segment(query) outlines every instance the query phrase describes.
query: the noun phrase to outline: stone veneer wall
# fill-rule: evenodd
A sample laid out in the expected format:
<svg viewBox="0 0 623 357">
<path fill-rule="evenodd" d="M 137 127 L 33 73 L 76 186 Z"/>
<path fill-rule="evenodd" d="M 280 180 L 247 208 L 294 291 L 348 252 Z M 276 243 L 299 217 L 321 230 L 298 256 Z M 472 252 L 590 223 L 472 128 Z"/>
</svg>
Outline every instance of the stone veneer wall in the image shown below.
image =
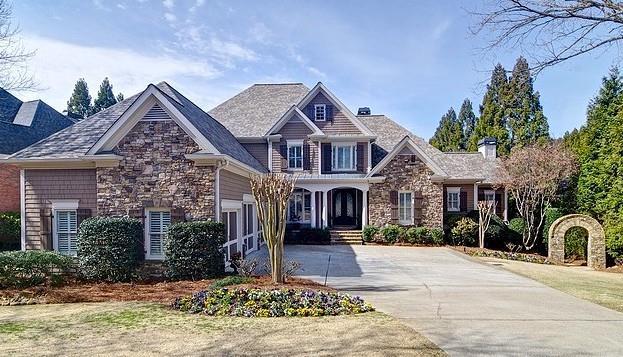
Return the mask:
<svg viewBox="0 0 623 357">
<path fill-rule="evenodd" d="M 392 223 L 392 205 L 390 199 L 390 191 L 420 191 L 423 197 L 422 204 L 422 225 L 427 227 L 436 228 L 441 228 L 443 223 L 443 189 L 442 184 L 433 183 L 431 180 L 433 173 L 421 160 L 410 164 L 410 159 L 411 155 L 397 155 L 378 173 L 382 176 L 385 176 L 385 182 L 370 184 L 369 195 L 369 224 L 377 226 L 382 226 L 393 223 L 398 224 L 397 220 Z"/>
<path fill-rule="evenodd" d="M 183 208 L 188 219 L 214 219 L 214 185 L 215 171 L 214 167 L 198 167 L 191 161 L 186 159 L 185 155 L 199 150 L 198 146 L 174 121 L 140 121 L 115 148 L 114 153 L 124 157 L 117 168 L 97 168 L 97 207 L 98 215 L 126 215 L 128 210 L 152 207 L 167 208 Z"/>
</svg>

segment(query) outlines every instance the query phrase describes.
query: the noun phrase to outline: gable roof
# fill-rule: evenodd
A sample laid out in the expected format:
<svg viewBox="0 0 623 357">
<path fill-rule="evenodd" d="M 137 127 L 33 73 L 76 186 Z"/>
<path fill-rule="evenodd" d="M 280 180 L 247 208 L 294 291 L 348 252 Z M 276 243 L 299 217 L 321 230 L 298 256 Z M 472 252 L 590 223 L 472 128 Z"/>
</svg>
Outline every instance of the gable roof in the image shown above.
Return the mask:
<svg viewBox="0 0 623 357">
<path fill-rule="evenodd" d="M 412 139 L 413 143 L 435 163 L 440 168 L 447 174 L 447 179 L 460 180 L 471 180 L 491 183 L 495 181 L 497 172 L 500 167 L 500 159 L 493 160 L 484 158 L 481 153 L 475 152 L 447 153 L 442 152 L 431 145 L 422 138 L 414 134 L 391 119 L 384 115 L 364 115 L 357 117 L 371 130 L 376 133 L 377 137 L 376 141 L 372 145 L 373 167 L 380 163 L 383 158 L 394 150 L 401 141 L 407 136 Z"/>
<path fill-rule="evenodd" d="M 134 106 L 140 105 L 139 99 L 143 93 L 155 90 L 162 94 L 162 98 L 183 115 L 216 149 L 221 154 L 227 155 L 261 172 L 267 171 L 235 138 L 226 128 L 165 82 L 154 85 L 149 85 L 146 90 L 130 97 L 96 114 L 29 147 L 11 156 L 10 159 L 71 159 L 80 158 L 88 154 L 91 149 L 100 141 L 122 116 Z"/>
<path fill-rule="evenodd" d="M 323 132 L 302 112 L 295 104 L 264 134 L 269 135 L 274 134 L 286 124 L 287 124 L 294 115 L 297 115 L 306 126 L 311 130 L 313 135 L 323 135 Z"/>
<path fill-rule="evenodd" d="M 298 103 L 310 90 L 302 83 L 284 83 L 280 84 L 255 84 L 207 112 L 228 129 L 235 137 L 261 137 L 294 105 Z"/>
<path fill-rule="evenodd" d="M 10 155 L 62 129 L 74 124 L 73 120 L 58 112 L 42 101 L 38 100 L 23 102 L 5 90 L 0 88 L 0 155 Z"/>
</svg>

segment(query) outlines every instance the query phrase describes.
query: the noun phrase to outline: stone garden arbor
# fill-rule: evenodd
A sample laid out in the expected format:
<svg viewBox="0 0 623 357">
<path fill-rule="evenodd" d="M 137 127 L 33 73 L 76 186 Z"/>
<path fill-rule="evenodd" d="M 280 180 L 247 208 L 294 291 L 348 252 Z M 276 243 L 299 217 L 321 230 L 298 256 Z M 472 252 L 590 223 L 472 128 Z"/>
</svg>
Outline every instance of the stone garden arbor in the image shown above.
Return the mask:
<svg viewBox="0 0 623 357">
<path fill-rule="evenodd" d="M 572 214 L 561 217 L 552 223 L 548 233 L 548 258 L 552 263 L 559 264 L 564 263 L 565 254 L 564 249 L 565 234 L 570 228 L 578 226 L 586 229 L 588 233 L 587 260 L 587 266 L 596 269 L 603 269 L 606 267 L 605 238 L 604 230 L 598 221 L 586 215 L 578 214 Z"/>
</svg>

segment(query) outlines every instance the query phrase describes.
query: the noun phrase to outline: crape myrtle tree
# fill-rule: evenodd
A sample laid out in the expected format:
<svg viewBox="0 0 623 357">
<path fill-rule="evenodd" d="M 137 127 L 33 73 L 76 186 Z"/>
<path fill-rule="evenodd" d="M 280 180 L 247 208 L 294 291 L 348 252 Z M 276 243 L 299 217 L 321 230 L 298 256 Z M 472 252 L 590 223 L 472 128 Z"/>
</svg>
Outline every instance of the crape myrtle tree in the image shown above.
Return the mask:
<svg viewBox="0 0 623 357">
<path fill-rule="evenodd" d="M 290 197 L 295 187 L 296 177 L 284 174 L 269 173 L 264 175 L 255 175 L 251 177 L 251 190 L 256 202 L 258 218 L 262 227 L 263 233 L 263 237 L 266 243 L 269 254 L 271 273 L 273 283 L 284 283 L 284 278 L 283 265 L 284 243 L 288 203 Z"/>
<path fill-rule="evenodd" d="M 518 212 L 525 222 L 525 227 L 522 239 L 525 250 L 532 250 L 537 243 L 537 239 L 544 223 L 545 211 L 556 197 L 562 183 L 566 182 L 577 170 L 575 155 L 566 149 L 562 143 L 555 142 L 546 144 L 537 144 L 514 149 L 508 157 L 504 159 L 499 175 L 502 184 L 508 189 L 516 204 Z"/>
<path fill-rule="evenodd" d="M 479 214 L 479 229 L 478 233 L 479 237 L 479 248 L 484 250 L 485 244 L 485 238 L 486 232 L 489 227 L 492 216 L 495 211 L 494 206 L 495 208 L 494 202 L 490 201 L 479 201 L 477 205 L 478 210 Z"/>
</svg>

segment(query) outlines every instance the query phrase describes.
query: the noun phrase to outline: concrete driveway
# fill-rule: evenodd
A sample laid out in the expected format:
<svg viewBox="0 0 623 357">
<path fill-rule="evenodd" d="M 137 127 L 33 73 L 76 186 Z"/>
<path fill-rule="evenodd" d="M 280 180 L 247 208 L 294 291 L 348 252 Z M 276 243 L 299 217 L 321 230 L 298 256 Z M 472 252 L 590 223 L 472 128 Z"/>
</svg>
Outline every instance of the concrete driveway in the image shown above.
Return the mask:
<svg viewBox="0 0 623 357">
<path fill-rule="evenodd" d="M 286 246 L 286 256 L 304 264 L 300 276 L 323 282 L 329 265 L 327 284 L 341 290 L 364 297 L 379 310 L 394 316 L 423 334 L 451 355 L 537 355 L 541 356 L 580 355 L 623 356 L 623 314 L 574 297 L 527 278 L 519 276 L 495 266 L 482 264 L 446 248 L 425 248 L 370 246 Z"/>
</svg>

